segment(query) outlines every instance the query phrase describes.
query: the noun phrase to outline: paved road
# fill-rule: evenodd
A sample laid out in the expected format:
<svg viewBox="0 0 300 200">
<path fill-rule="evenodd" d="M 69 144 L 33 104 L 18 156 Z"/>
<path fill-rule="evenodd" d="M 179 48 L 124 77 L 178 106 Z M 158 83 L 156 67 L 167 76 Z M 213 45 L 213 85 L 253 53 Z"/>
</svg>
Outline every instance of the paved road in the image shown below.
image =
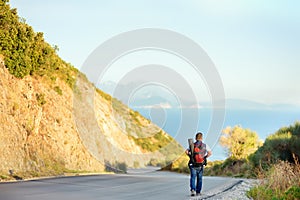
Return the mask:
<svg viewBox="0 0 300 200">
<path fill-rule="evenodd" d="M 155 171 L 139 173 L 135 171 L 129 171 L 129 174 L 110 174 L 83 176 L 79 176 L 55 178 L 6 183 L 0 183 L 0 200 L 98 200 L 102 199 L 115 200 L 135 200 L 139 199 L 156 200 L 167 199 L 177 200 L 190 199 L 189 192 L 189 175 L 178 174 L 169 172 L 163 172 Z M 203 194 L 202 198 L 213 195 L 239 182 L 238 179 L 215 177 L 204 177 Z"/>
</svg>

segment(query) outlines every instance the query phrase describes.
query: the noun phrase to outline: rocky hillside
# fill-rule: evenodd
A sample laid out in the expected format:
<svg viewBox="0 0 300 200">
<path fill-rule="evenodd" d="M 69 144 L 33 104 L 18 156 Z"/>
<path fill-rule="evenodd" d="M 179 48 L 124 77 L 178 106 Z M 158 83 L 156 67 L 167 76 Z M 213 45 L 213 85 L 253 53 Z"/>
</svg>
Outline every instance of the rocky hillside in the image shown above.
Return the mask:
<svg viewBox="0 0 300 200">
<path fill-rule="evenodd" d="M 23 22 L 20 22 L 15 9 L 11 9 L 6 1 L 0 1 L 0 20 L 0 119 L 0 180 L 9 178 L 9 170 L 13 170 L 14 174 L 21 177 L 25 177 L 62 174 L 61 173 L 78 171 L 101 172 L 124 164 L 129 167 L 142 167 L 150 163 L 165 165 L 182 153 L 182 147 L 171 137 L 155 125 L 117 100 L 97 89 L 78 71 L 58 57 L 54 49 L 42 39 L 42 34 L 33 32 L 32 28 Z"/>
<path fill-rule="evenodd" d="M 74 170 L 101 171 L 105 170 L 103 164 L 93 157 L 82 144 L 77 132 L 76 127 L 72 118 L 72 89 L 62 82 L 60 86 L 64 92 L 61 96 L 38 76 L 34 78 L 30 76 L 19 79 L 10 74 L 4 65 L 3 59 L 0 59 L 0 85 L 1 89 L 0 98 L 0 150 L 1 154 L 0 161 L 0 171 L 5 175 L 11 169 L 18 173 L 32 175 L 60 173 L 67 169 Z"/>
</svg>

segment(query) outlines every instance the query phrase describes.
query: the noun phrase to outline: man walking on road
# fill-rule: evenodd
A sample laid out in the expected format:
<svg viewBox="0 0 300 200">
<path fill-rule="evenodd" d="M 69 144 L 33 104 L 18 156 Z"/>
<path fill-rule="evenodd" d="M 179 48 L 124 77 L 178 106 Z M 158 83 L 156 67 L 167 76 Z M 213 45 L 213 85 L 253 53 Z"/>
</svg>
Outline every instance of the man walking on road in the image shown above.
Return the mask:
<svg viewBox="0 0 300 200">
<path fill-rule="evenodd" d="M 186 153 L 190 158 L 188 165 L 190 170 L 190 184 L 191 196 L 199 195 L 201 194 L 202 184 L 203 169 L 206 164 L 206 161 L 207 157 L 211 156 L 212 154 L 210 147 L 206 144 L 202 142 L 203 138 L 203 134 L 200 132 L 198 132 L 195 137 L 196 141 L 195 143 L 191 142 L 189 149 L 186 150 Z"/>
</svg>

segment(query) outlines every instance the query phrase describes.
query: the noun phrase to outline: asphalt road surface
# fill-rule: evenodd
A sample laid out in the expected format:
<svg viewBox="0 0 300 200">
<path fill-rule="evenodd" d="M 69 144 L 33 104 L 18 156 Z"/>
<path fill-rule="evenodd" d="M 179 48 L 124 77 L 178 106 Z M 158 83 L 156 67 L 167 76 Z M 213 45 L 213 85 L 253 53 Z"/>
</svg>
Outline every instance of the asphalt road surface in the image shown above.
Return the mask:
<svg viewBox="0 0 300 200">
<path fill-rule="evenodd" d="M 142 200 L 140 199 L 155 200 L 167 199 L 178 200 L 191 199 L 189 189 L 189 176 L 187 175 L 168 172 L 154 171 L 141 171 L 129 170 L 129 174 L 113 174 L 93 175 L 50 178 L 4 183 L 0 183 L 0 200 L 99 200 L 105 199 L 112 200 Z M 223 191 L 231 187 L 240 181 L 239 179 L 216 177 L 204 177 L 202 196 L 198 197 L 192 199 L 198 199 L 213 198 L 214 195 L 219 194 Z"/>
</svg>

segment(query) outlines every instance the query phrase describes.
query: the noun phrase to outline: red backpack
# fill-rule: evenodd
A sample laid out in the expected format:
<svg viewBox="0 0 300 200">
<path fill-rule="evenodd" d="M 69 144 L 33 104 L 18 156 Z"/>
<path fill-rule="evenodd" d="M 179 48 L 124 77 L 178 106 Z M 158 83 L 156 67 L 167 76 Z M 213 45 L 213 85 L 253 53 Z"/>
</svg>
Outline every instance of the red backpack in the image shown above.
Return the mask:
<svg viewBox="0 0 300 200">
<path fill-rule="evenodd" d="M 207 151 L 206 150 L 206 144 L 205 144 L 201 142 L 196 142 L 194 143 L 193 158 L 193 162 L 195 165 L 199 165 L 203 164 L 205 160 L 205 156 Z"/>
</svg>

